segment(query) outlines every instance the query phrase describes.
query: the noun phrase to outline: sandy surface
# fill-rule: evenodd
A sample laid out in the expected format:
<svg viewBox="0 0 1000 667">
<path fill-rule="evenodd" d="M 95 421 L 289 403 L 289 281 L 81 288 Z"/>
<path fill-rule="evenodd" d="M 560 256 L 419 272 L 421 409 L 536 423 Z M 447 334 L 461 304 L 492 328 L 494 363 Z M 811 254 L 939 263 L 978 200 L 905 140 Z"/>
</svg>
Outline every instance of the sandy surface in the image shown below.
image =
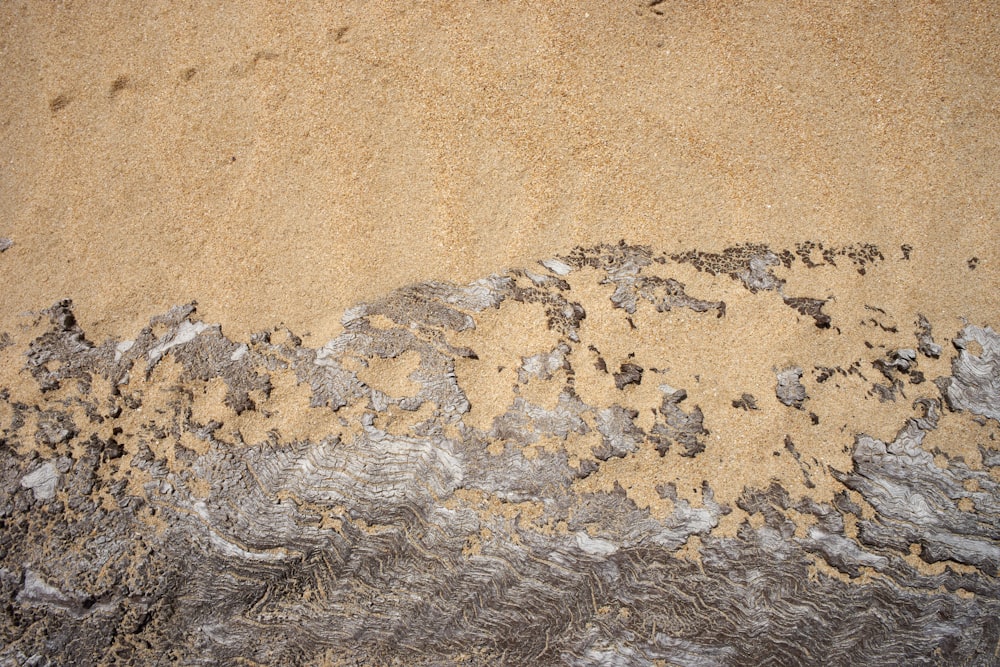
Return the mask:
<svg viewBox="0 0 1000 667">
<path fill-rule="evenodd" d="M 591 243 L 625 240 L 670 252 L 760 240 L 780 249 L 811 238 L 833 245 L 875 242 L 888 254 L 884 269 L 863 282 L 850 272 L 795 274 L 797 293 L 851 295 L 852 308 L 875 299 L 908 329 L 913 312 L 924 312 L 947 340 L 961 326 L 960 317 L 996 326 L 1000 312 L 1000 196 L 1000 10 L 992 3 L 793 3 L 779 9 L 774 3 L 594 2 L 524 3 L 296 3 L 290 8 L 244 2 L 227 9 L 171 3 L 10 3 L 0 6 L 0 235 L 15 243 L 0 256 L 0 331 L 15 331 L 29 312 L 72 297 L 83 328 L 95 339 L 132 336 L 151 316 L 195 299 L 200 315 L 236 340 L 283 322 L 315 347 L 338 333 L 344 308 L 418 280 L 466 281 Z M 722 368 L 755 355 L 797 342 L 788 331 L 727 344 Z M 694 369 L 714 345 L 670 350 L 675 367 Z M 765 423 L 752 433 L 799 432 L 803 425 Z M 767 327 L 766 317 L 743 313 L 730 325 Z M 901 405 L 879 435 L 889 438 L 910 407 Z M 488 386 L 473 410 L 493 407 Z M 717 426 L 718 433 L 742 433 L 745 425 Z M 912 262 L 899 261 L 903 244 L 912 246 Z M 695 469 L 692 480 L 719 473 Z M 738 290 L 721 277 L 714 287 Z"/>
<path fill-rule="evenodd" d="M 716 247 L 743 240 L 908 243 L 928 254 L 928 271 L 954 266 L 977 254 L 984 268 L 997 261 L 1000 17 L 992 3 L 908 3 L 898 6 L 812 2 L 777 9 L 773 3 L 545 3 L 349 3 L 240 4 L 229 9 L 173 3 L 5 3 L 0 11 L 0 154 L 0 233 L 17 244 L 0 261 L 0 315 L 8 328 L 12 315 L 72 296 L 87 328 L 124 336 L 172 304 L 196 298 L 203 314 L 237 338 L 280 321 L 323 340 L 335 334 L 342 308 L 414 280 L 468 280 L 587 242 L 626 239 L 665 248 Z"/>
</svg>

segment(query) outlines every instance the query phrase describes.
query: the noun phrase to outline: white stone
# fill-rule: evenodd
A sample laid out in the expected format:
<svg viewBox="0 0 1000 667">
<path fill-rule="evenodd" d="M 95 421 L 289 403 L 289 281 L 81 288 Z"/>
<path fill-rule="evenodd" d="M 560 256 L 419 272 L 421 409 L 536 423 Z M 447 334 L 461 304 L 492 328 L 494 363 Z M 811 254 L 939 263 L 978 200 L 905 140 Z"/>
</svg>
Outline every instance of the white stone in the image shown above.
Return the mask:
<svg viewBox="0 0 1000 667">
<path fill-rule="evenodd" d="M 47 501 L 54 498 L 59 479 L 59 474 L 55 466 L 52 462 L 46 462 L 30 473 L 24 476 L 21 481 L 21 487 L 32 490 L 36 499 L 40 501 Z"/>
<path fill-rule="evenodd" d="M 597 538 L 592 538 L 584 532 L 576 532 L 576 541 L 581 550 L 591 555 L 606 556 L 615 553 L 618 549 L 617 545 L 609 541 Z"/>
<path fill-rule="evenodd" d="M 572 267 L 562 261 L 555 259 L 549 259 L 539 262 L 540 264 L 554 273 L 560 276 L 565 276 L 572 272 Z"/>
</svg>

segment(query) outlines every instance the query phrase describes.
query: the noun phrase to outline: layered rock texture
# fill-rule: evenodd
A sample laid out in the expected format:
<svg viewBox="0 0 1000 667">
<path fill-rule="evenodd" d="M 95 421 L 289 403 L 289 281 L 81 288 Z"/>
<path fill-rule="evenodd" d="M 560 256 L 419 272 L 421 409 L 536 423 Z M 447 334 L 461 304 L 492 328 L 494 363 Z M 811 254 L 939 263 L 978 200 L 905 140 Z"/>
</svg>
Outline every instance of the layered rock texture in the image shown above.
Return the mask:
<svg viewBox="0 0 1000 667">
<path fill-rule="evenodd" d="M 795 273 L 819 271 L 866 281 L 886 259 L 874 245 L 833 248 L 810 242 L 786 250 L 748 244 L 718 252 L 665 253 L 623 243 L 586 248 L 464 285 L 425 282 L 346 311 L 341 335 L 316 349 L 282 327 L 233 341 L 186 304 L 155 318 L 131 340 L 92 341 L 76 322 L 71 301 L 59 302 L 1 340 L 0 360 L 21 370 L 0 396 L 0 664 L 749 665 L 997 664 L 1000 660 L 1000 444 L 1000 338 L 987 321 L 966 323 L 945 335 L 920 313 L 887 313 L 876 304 L 849 304 L 846 295 L 799 293 Z M 740 341 L 776 336 L 768 358 L 739 355 Z M 732 320 L 762 309 L 773 329 L 733 330 Z"/>
</svg>

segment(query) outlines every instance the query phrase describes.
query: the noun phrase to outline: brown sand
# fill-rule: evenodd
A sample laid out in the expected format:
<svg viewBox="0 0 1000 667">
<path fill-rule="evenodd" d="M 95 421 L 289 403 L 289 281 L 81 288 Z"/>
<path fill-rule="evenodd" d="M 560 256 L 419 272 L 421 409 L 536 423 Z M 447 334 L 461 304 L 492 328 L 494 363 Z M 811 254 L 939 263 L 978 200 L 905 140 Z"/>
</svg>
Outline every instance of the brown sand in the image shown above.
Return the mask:
<svg viewBox="0 0 1000 667">
<path fill-rule="evenodd" d="M 0 6 L 0 234 L 16 244 L 0 256 L 0 331 L 17 331 L 25 313 L 71 297 L 90 337 L 130 337 L 157 312 L 196 299 L 202 316 L 236 340 L 283 322 L 315 347 L 338 333 L 342 309 L 410 282 L 437 279 L 463 282 L 585 244 L 622 239 L 667 250 L 717 250 L 738 242 L 764 241 L 778 248 L 811 238 L 833 244 L 876 242 L 895 260 L 902 243 L 914 246 L 912 262 L 890 262 L 871 280 L 821 271 L 788 275 L 791 294 L 853 294 L 830 305 L 830 312 L 874 302 L 904 320 L 922 311 L 947 338 L 960 326 L 959 316 L 996 326 L 1000 312 L 1000 196 L 1000 6 L 994 3 L 777 3 L 589 2 L 546 3 L 240 3 L 227 9 L 171 3 L 6 3 Z M 776 331 L 751 346 L 743 336 L 718 379 L 767 395 L 774 377 L 752 375 L 738 360 L 798 341 L 798 332 Z M 718 431 L 753 435 L 801 431 L 798 423 L 746 425 L 751 417 L 720 413 Z M 695 368 L 718 339 L 670 352 L 675 368 Z M 481 388 L 474 410 L 500 410 L 509 382 Z M 729 315 L 730 331 L 767 326 L 767 311 Z M 747 466 L 738 459 L 689 475 L 738 479 Z M 732 397 L 696 396 L 707 411 Z M 893 417 L 876 436 L 889 438 L 900 422 Z M 740 288 L 719 278 L 714 291 Z"/>
</svg>

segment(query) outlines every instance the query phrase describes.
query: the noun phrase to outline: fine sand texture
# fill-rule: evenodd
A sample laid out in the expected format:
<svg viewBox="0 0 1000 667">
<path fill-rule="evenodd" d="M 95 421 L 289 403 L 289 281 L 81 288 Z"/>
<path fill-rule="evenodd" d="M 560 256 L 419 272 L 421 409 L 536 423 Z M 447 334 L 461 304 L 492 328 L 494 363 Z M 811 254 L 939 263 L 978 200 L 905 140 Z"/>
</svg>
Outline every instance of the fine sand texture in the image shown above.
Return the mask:
<svg viewBox="0 0 1000 667">
<path fill-rule="evenodd" d="M 434 279 L 462 282 L 584 245 L 625 240 L 671 250 L 714 249 L 752 240 L 783 246 L 810 239 L 841 245 L 858 242 L 913 246 L 929 268 L 900 285 L 885 286 L 905 300 L 930 289 L 946 300 L 971 256 L 995 279 L 1000 139 L 997 7 L 991 3 L 701 3 L 324 3 L 239 3 L 228 10 L 180 3 L 14 3 L 2 7 L 0 235 L 15 240 L 0 264 L 3 321 L 71 296 L 87 329 L 124 337 L 173 305 L 196 299 L 204 316 L 238 338 L 280 322 L 321 342 L 337 334 L 342 309 L 414 281 Z"/>
<path fill-rule="evenodd" d="M 996 664 L 1000 659 L 1000 70 L 1000 9 L 995 3 L 644 2 L 294 3 L 6 3 L 0 7 L 0 590 L 0 664 L 128 663 L 237 664 Z"/>
</svg>

